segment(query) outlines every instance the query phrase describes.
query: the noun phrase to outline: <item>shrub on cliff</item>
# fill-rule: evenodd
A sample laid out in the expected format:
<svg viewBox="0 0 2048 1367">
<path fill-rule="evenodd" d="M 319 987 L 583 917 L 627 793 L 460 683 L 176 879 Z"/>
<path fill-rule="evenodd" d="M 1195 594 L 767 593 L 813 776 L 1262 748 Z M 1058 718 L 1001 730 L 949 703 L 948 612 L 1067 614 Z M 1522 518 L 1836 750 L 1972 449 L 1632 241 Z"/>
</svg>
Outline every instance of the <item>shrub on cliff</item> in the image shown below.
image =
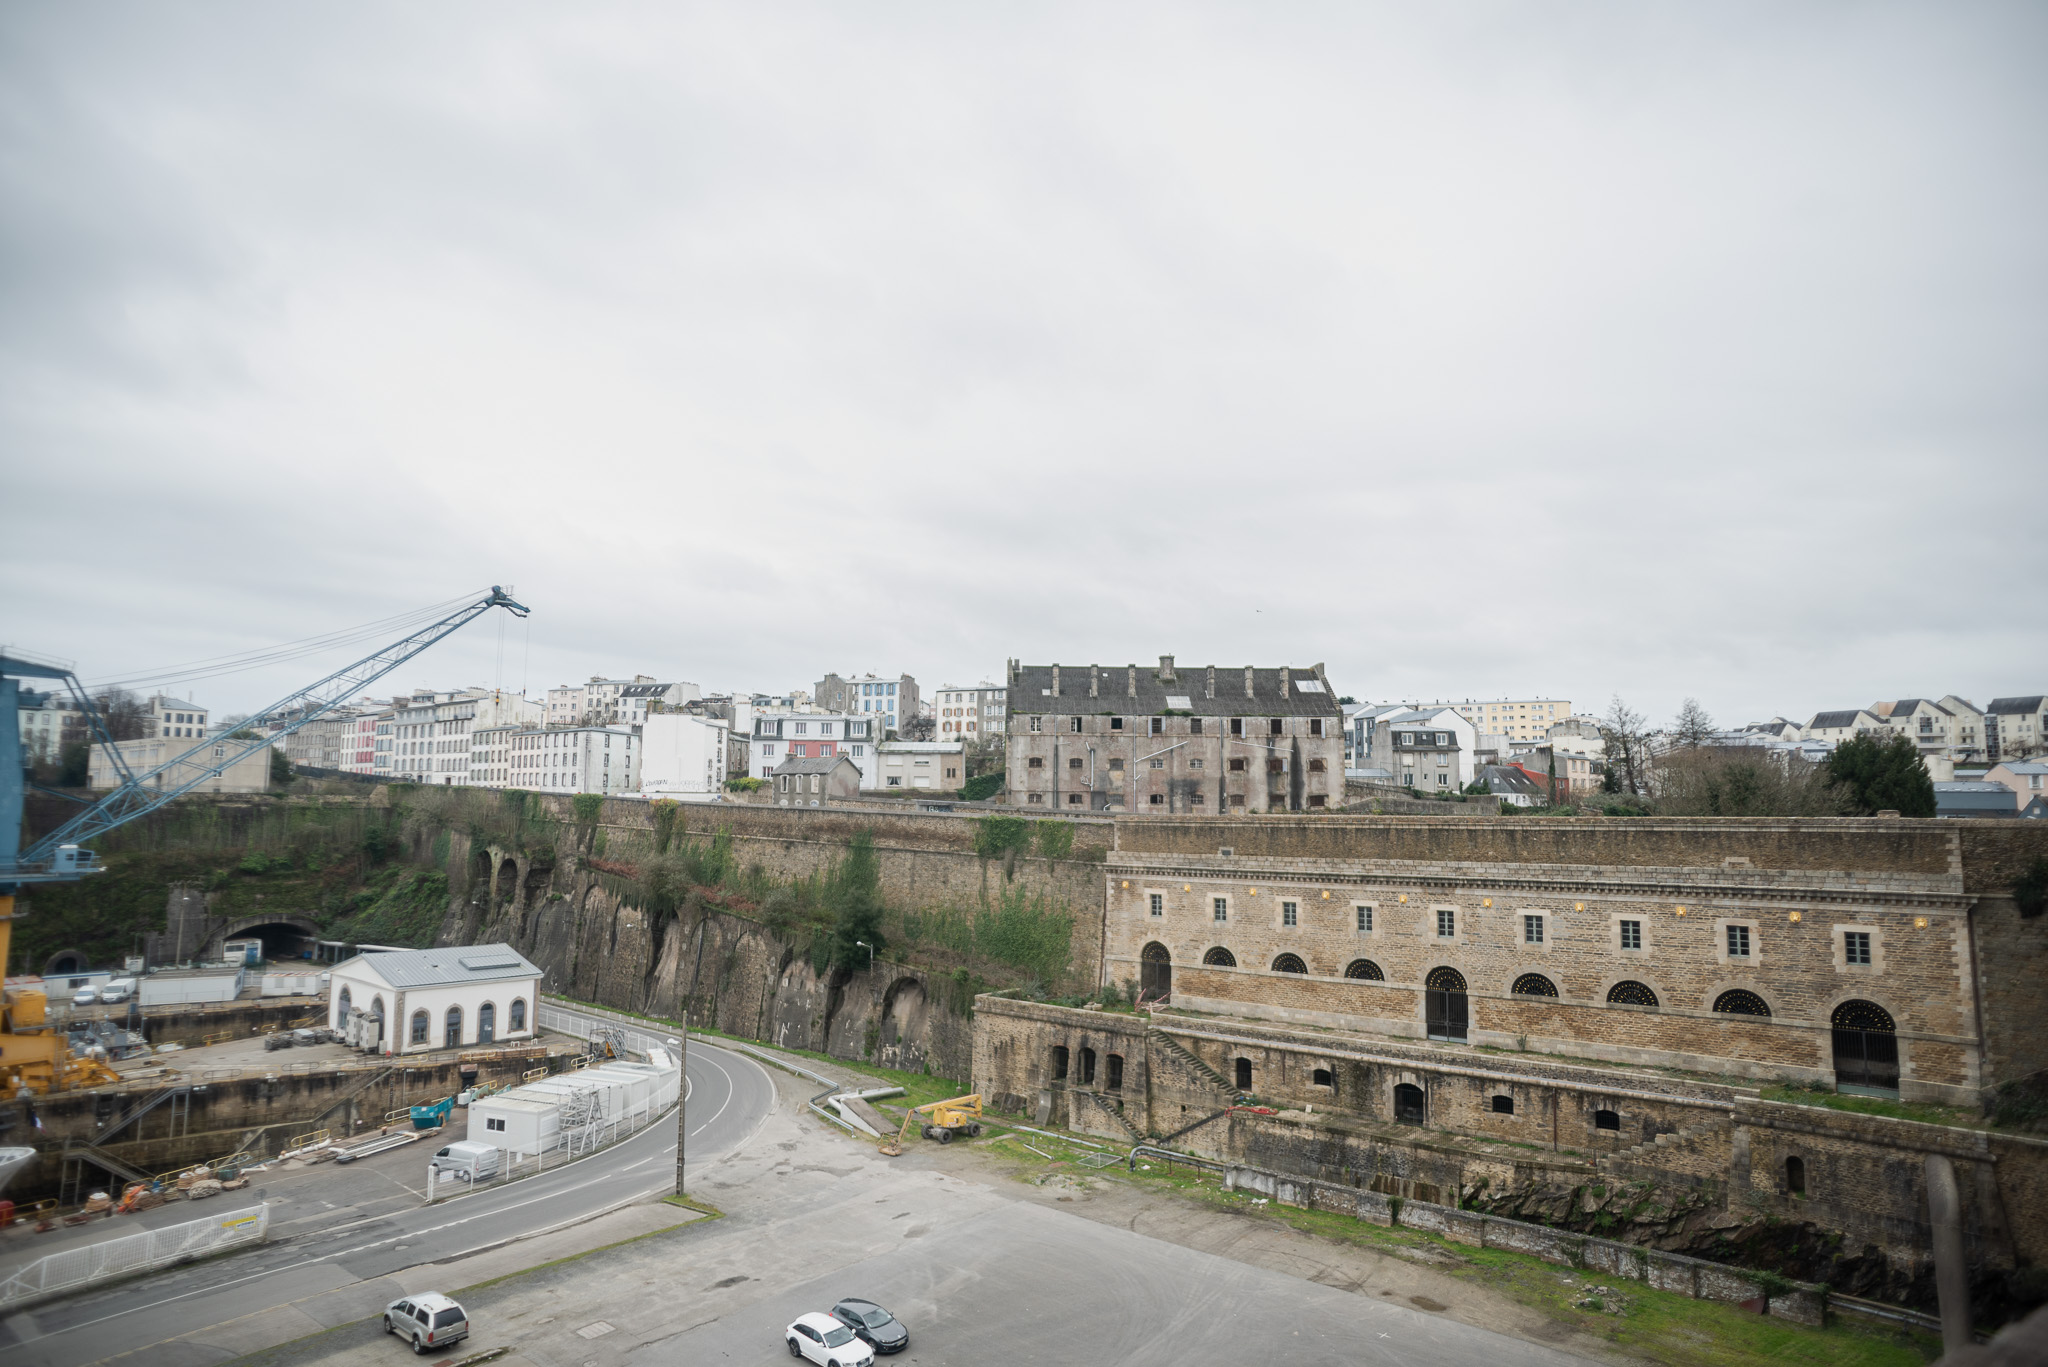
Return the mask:
<svg viewBox="0 0 2048 1367">
<path fill-rule="evenodd" d="M 884 908 L 879 889 L 879 866 L 871 833 L 863 830 L 850 841 L 847 854 L 835 870 L 828 886 L 828 901 L 834 912 L 833 931 L 829 941 L 831 965 L 848 970 L 866 967 L 871 955 L 880 956 L 886 943 L 881 929 Z"/>
</svg>

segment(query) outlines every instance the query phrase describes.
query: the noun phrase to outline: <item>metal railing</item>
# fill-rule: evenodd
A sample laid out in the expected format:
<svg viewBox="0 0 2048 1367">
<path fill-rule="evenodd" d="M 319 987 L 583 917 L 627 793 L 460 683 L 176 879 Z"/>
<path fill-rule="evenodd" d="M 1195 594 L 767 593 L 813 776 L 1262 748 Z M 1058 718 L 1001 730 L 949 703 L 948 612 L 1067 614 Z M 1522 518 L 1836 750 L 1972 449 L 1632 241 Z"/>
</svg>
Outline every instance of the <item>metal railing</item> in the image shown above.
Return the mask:
<svg viewBox="0 0 2048 1367">
<path fill-rule="evenodd" d="M 42 1257 L 0 1279 L 0 1309 L 8 1309 L 110 1279 L 149 1270 L 232 1247 L 262 1241 L 268 1230 L 269 1206 L 259 1205 L 63 1250 Z"/>
</svg>

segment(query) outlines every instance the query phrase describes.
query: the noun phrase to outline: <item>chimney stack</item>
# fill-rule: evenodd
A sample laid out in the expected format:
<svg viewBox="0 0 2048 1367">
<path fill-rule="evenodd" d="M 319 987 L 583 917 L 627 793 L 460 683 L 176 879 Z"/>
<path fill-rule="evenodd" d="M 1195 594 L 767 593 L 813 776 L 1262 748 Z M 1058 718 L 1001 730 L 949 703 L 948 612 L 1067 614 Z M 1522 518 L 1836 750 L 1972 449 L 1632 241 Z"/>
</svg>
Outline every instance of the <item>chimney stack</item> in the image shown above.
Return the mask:
<svg viewBox="0 0 2048 1367">
<path fill-rule="evenodd" d="M 1168 654 L 1160 656 L 1160 671 L 1162 682 L 1171 683 L 1176 681 L 1173 655 Z"/>
</svg>

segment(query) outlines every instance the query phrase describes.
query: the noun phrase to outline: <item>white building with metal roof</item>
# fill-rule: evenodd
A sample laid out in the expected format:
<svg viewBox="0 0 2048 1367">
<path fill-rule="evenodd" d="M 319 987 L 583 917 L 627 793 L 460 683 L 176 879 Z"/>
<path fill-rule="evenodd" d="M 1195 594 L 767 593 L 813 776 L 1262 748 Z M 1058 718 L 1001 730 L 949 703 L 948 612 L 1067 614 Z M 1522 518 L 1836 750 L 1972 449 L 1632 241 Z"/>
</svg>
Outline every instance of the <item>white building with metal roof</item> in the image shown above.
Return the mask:
<svg viewBox="0 0 2048 1367">
<path fill-rule="evenodd" d="M 329 1024 L 363 1046 L 385 1054 L 414 1053 L 535 1037 L 541 970 L 507 944 L 494 944 L 361 953 L 332 967 L 329 988 Z"/>
</svg>

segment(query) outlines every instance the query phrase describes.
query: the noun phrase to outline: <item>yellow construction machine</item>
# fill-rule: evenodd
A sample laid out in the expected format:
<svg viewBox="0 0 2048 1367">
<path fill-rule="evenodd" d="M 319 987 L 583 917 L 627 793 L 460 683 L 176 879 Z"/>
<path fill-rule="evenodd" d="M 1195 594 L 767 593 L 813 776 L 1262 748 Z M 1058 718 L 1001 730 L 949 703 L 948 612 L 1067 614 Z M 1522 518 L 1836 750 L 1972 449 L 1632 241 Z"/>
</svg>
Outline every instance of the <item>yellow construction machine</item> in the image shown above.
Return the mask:
<svg viewBox="0 0 2048 1367">
<path fill-rule="evenodd" d="M 943 1144 L 950 1143 L 955 1136 L 963 1134 L 970 1138 L 979 1136 L 982 1130 L 980 1119 L 982 1114 L 981 1097 L 978 1093 L 918 1106 L 907 1112 L 902 1129 L 895 1138 L 882 1140 L 879 1151 L 886 1156 L 899 1156 L 903 1151 L 904 1143 L 918 1115 L 928 1116 L 929 1120 L 921 1126 L 921 1132 L 924 1137 Z"/>
<path fill-rule="evenodd" d="M 46 993 L 25 988 L 7 988 L 0 995 L 0 1095 L 11 1098 L 24 1092 L 46 1094 L 120 1081 L 118 1074 L 98 1059 L 72 1055 L 65 1032 L 48 1014 Z M 11 946 L 12 924 L 17 915 L 14 895 L 0 891 L 0 963 L 5 963 Z"/>
</svg>

